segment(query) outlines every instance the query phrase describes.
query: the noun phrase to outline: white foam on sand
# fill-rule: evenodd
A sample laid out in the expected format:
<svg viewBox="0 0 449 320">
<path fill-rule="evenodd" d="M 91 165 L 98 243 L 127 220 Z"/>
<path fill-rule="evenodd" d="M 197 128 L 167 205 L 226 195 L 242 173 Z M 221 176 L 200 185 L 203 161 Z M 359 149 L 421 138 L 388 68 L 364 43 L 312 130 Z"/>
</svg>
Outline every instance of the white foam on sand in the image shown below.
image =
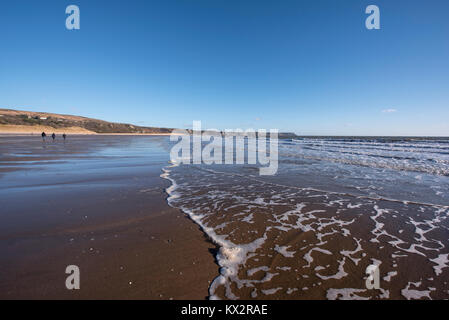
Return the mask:
<svg viewBox="0 0 449 320">
<path fill-rule="evenodd" d="M 330 300 L 369 300 L 369 298 L 360 296 L 355 293 L 362 293 L 366 291 L 365 289 L 343 288 L 345 289 L 329 289 L 328 288 L 326 297 Z"/>
<path fill-rule="evenodd" d="M 392 272 L 387 272 L 389 273 L 385 276 L 383 278 L 384 281 L 390 282 L 393 277 L 398 275 L 398 272 L 396 271 L 390 271 Z"/>
<path fill-rule="evenodd" d="M 436 290 L 432 288 L 427 288 L 430 290 L 418 290 L 410 289 L 411 285 L 415 285 L 413 286 L 418 287 L 422 284 L 420 282 L 418 283 L 409 282 L 405 288 L 401 290 L 401 294 L 408 300 L 420 299 L 425 298 L 431 299 L 430 295 L 431 291 L 432 291 Z"/>
<path fill-rule="evenodd" d="M 232 291 L 230 285 L 233 280 L 238 286 L 242 286 L 243 282 L 238 277 L 238 272 L 239 266 L 245 263 L 248 258 L 248 254 L 255 251 L 266 241 L 267 237 L 266 232 L 263 237 L 262 237 L 255 240 L 250 243 L 237 245 L 226 239 L 226 236 L 218 235 L 213 228 L 207 226 L 203 221 L 204 215 L 196 214 L 190 210 L 184 207 L 180 208 L 189 215 L 191 219 L 199 225 L 202 229 L 220 248 L 216 258 L 218 263 L 220 266 L 220 275 L 213 280 L 209 288 L 210 299 L 214 300 L 219 298 L 215 294 L 216 288 L 221 285 L 224 285 L 226 289 L 226 297 L 229 299 L 239 299 Z M 169 196 L 167 201 L 170 206 L 173 200 L 179 197 L 176 191 L 178 186 L 174 180 L 170 176 L 171 168 L 179 165 L 174 162 L 171 166 L 164 168 L 161 177 L 167 179 L 172 182 L 172 185 L 165 190 Z M 266 274 L 267 281 L 269 281 L 274 274 Z"/>
<path fill-rule="evenodd" d="M 253 218 L 253 213 L 251 213 L 243 219 L 241 220 L 244 222 L 246 222 L 252 224 L 254 223 Z"/>
<path fill-rule="evenodd" d="M 431 259 L 429 260 L 437 264 L 438 265 L 433 267 L 437 276 L 442 273 L 442 269 L 448 267 L 449 259 L 449 254 L 440 254 L 437 258 L 433 259 Z"/>
<path fill-rule="evenodd" d="M 308 263 L 309 264 L 303 267 L 303 268 L 307 267 L 311 267 L 310 266 L 314 259 L 313 260 L 312 253 L 313 251 L 317 251 L 328 255 L 332 255 L 332 253 L 330 251 L 316 247 L 311 249 L 304 255 L 303 259 L 304 258 Z"/>
<path fill-rule="evenodd" d="M 295 293 L 293 292 L 300 290 L 297 288 L 288 288 L 286 292 L 288 295 L 289 295 L 293 293 Z"/>
<path fill-rule="evenodd" d="M 261 292 L 265 295 L 270 295 L 274 294 L 280 290 L 282 290 L 282 288 L 280 287 L 276 288 L 264 290 L 261 290 Z"/>
<path fill-rule="evenodd" d="M 357 258 L 351 257 L 355 254 L 359 252 L 363 251 L 362 248 L 361 243 L 361 239 L 354 238 L 357 244 L 357 246 L 353 251 L 345 250 L 340 251 L 340 252 L 343 256 L 347 257 L 353 261 L 355 265 L 359 265 L 358 264 L 361 259 L 362 258 Z"/>
<path fill-rule="evenodd" d="M 257 297 L 272 279 L 277 276 L 272 285 L 278 291 L 282 288 L 276 288 L 283 282 L 275 283 L 279 279 L 302 268 L 309 268 L 296 277 L 298 281 L 301 276 L 305 279 L 316 277 L 330 282 L 333 289 L 326 290 L 328 299 L 369 299 L 362 294 L 366 289 L 345 288 L 344 282 L 338 285 L 336 280 L 344 278 L 357 266 L 362 265 L 369 259 L 378 266 L 381 262 L 371 257 L 377 250 L 389 251 L 393 261 L 384 261 L 382 271 L 386 273 L 382 280 L 389 282 L 398 275 L 396 259 L 404 263 L 413 255 L 425 256 L 431 262 L 437 276 L 441 275 L 449 265 L 449 254 L 439 254 L 445 245 L 432 230 L 439 229 L 449 214 L 448 208 L 422 209 L 425 214 L 407 215 L 408 208 L 398 202 L 398 208 L 368 197 L 360 197 L 360 204 L 345 200 L 331 200 L 335 196 L 331 193 L 316 195 L 316 191 L 285 186 L 279 191 L 276 184 L 269 183 L 270 188 L 264 188 L 264 182 L 251 178 L 255 183 L 242 187 L 233 179 L 223 175 L 215 177 L 203 173 L 210 170 L 191 170 L 186 172 L 193 174 L 200 173 L 193 183 L 181 174 L 179 181 L 176 169 L 170 178 L 170 168 L 178 165 L 174 164 L 164 169 L 162 176 L 173 183 L 167 190 L 169 204 L 176 199 L 173 204 L 185 212 L 220 247 L 217 256 L 220 272 L 209 287 L 210 299 L 218 299 L 218 287 L 221 298 L 237 299 L 251 291 L 251 297 Z M 413 299 L 430 297 L 433 288 L 420 289 L 416 288 L 411 289 L 410 284 L 401 292 L 404 297 Z M 255 214 L 258 222 L 265 221 L 264 229 L 247 231 L 248 224 L 239 231 L 240 222 L 253 223 Z M 306 289 L 326 291 L 325 287 L 308 280 Z M 361 218 L 370 227 L 362 234 L 355 228 Z M 291 290 L 286 286 L 282 293 L 292 294 L 295 298 L 303 294 L 302 290 Z M 293 242 L 289 235 L 287 244 L 283 236 L 284 232 L 299 235 Z M 389 299 L 389 290 L 381 290 L 380 299 Z M 341 240 L 335 250 L 325 244 Z M 330 206 L 329 210 L 320 210 L 325 205 Z M 358 215 L 356 210 L 346 209 L 363 208 Z M 420 280 L 413 276 L 408 281 Z M 224 226 L 232 227 L 229 233 Z M 243 286 L 252 290 L 240 290 Z M 288 266 L 281 265 L 288 260 Z M 277 263 L 270 264 L 275 258 Z M 387 269 L 391 264 L 394 269 Z M 179 182 L 179 187 L 173 177 Z M 316 197 L 323 198 L 315 201 Z"/>
<path fill-rule="evenodd" d="M 345 262 L 346 258 L 344 257 L 339 263 L 338 271 L 336 274 L 328 276 L 324 276 L 318 273 L 315 275 L 324 280 L 335 279 L 341 279 L 347 276 L 349 274 L 345 272 L 344 267 Z"/>
<path fill-rule="evenodd" d="M 260 271 L 264 271 L 267 272 L 271 269 L 266 266 L 262 266 L 260 267 L 259 267 L 251 269 L 248 270 L 247 273 L 248 276 L 252 276 L 256 273 Z"/>
<path fill-rule="evenodd" d="M 291 247 L 289 246 L 282 246 L 276 245 L 274 249 L 274 250 L 283 255 L 283 256 L 287 258 L 291 258 L 294 257 L 295 252 L 293 251 L 289 251 L 287 250 Z"/>
</svg>

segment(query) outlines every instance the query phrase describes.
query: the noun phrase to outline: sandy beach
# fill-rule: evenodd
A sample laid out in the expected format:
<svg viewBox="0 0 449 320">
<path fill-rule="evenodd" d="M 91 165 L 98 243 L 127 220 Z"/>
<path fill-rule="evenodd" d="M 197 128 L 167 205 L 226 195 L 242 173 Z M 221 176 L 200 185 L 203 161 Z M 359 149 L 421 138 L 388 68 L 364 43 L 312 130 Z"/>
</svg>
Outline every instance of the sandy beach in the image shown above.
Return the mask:
<svg viewBox="0 0 449 320">
<path fill-rule="evenodd" d="M 6 125 L 2 124 L 4 125 L 0 125 L 0 134 L 7 135 L 40 135 L 43 131 L 50 135 L 53 133 L 58 134 L 64 134 L 62 133 L 79 135 L 92 134 L 96 134 L 95 132 L 79 127 L 55 128 L 48 126 L 39 125 L 39 126 L 14 125 Z"/>
<path fill-rule="evenodd" d="M 275 176 L 259 176 L 256 165 L 184 165 L 169 163 L 170 142 L 167 136 L 70 135 L 65 143 L 60 137 L 43 141 L 40 136 L 8 136 L 0 136 L 0 199 L 2 210 L 0 217 L 0 299 L 282 299 L 447 299 L 449 286 L 448 199 L 447 188 L 449 184 L 447 160 L 448 139 L 333 138 L 282 140 L 279 147 L 279 170 Z M 81 289 L 70 291 L 65 288 L 65 268 L 69 265 L 79 266 L 81 274 Z M 366 270 L 371 264 L 379 268 L 380 289 L 367 289 Z M 429 164 L 428 157 L 441 159 Z"/>
<path fill-rule="evenodd" d="M 172 133 L 99 133 L 95 132 L 79 127 L 54 128 L 49 126 L 43 126 L 41 125 L 37 126 L 15 125 L 0 125 L 0 135 L 10 136 L 27 135 L 41 135 L 42 132 L 45 132 L 48 136 L 54 133 L 58 135 L 66 134 L 77 135 L 89 135 L 124 136 L 168 136 Z"/>
<path fill-rule="evenodd" d="M 70 136 L 64 145 L 62 141 L 42 143 L 41 137 L 0 137 L 0 196 L 2 207 L 0 218 L 0 299 L 205 299 L 208 295 L 209 283 L 217 273 L 218 267 L 214 260 L 215 246 L 207 240 L 197 225 L 187 218 L 182 212 L 167 205 L 165 189 L 170 185 L 167 180 L 160 178 L 161 168 L 168 161 L 164 152 L 160 147 L 162 137 L 135 138 L 130 136 L 120 137 Z M 81 289 L 70 291 L 65 288 L 65 267 L 73 264 L 79 266 L 81 275 Z M 147 139 L 153 151 L 148 155 L 135 139 Z M 120 150 L 126 153 L 127 157 L 117 154 Z"/>
</svg>

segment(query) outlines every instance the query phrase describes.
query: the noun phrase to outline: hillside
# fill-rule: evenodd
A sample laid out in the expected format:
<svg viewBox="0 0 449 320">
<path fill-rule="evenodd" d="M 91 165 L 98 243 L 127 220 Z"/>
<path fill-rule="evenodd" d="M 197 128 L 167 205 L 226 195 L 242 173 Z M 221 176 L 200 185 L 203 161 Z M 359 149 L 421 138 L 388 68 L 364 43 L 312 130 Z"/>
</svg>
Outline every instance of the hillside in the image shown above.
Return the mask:
<svg viewBox="0 0 449 320">
<path fill-rule="evenodd" d="M 0 133 L 26 133 L 39 134 L 42 132 L 62 134 L 62 133 L 73 134 L 157 134 L 166 135 L 171 133 L 173 129 L 169 128 L 147 127 L 137 126 L 129 124 L 118 123 L 114 123 L 101 120 L 78 116 L 39 112 L 24 111 L 7 109 L 0 109 Z M 297 134 L 285 132 L 279 132 L 279 139 L 287 139 L 298 138 Z M 191 128 L 186 131 L 192 133 Z"/>
<path fill-rule="evenodd" d="M 51 113 L 23 111 L 6 109 L 0 109 L 0 132 L 13 133 L 32 133 L 46 131 L 53 131 L 57 133 L 65 132 L 69 133 L 92 134 L 98 133 L 107 134 L 117 133 L 124 134 L 168 134 L 173 130 L 168 128 L 146 127 L 137 126 L 129 124 L 118 123 L 114 123 L 101 120 L 78 116 L 55 114 Z"/>
</svg>

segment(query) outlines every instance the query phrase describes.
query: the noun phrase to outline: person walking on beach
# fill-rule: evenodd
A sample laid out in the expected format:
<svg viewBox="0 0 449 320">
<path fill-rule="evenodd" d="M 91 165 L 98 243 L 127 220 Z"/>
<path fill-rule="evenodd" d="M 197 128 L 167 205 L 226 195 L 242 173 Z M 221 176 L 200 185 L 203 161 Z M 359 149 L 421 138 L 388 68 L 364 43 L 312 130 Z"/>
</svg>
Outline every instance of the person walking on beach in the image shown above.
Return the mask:
<svg viewBox="0 0 449 320">
<path fill-rule="evenodd" d="M 53 141 L 54 141 L 56 137 L 55 133 L 53 133 L 52 136 Z"/>
<path fill-rule="evenodd" d="M 46 133 L 44 132 L 43 131 L 41 135 L 42 137 L 44 143 L 45 141 Z"/>
<path fill-rule="evenodd" d="M 65 142 L 66 139 L 66 134 L 64 132 L 62 136 Z"/>
</svg>

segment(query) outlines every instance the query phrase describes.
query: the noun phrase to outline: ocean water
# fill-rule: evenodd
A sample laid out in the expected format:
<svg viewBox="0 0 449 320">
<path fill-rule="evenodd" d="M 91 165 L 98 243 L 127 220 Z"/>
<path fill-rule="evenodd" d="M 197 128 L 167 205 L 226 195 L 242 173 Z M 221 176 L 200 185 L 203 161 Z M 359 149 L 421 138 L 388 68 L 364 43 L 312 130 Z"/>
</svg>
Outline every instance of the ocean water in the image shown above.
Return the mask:
<svg viewBox="0 0 449 320">
<path fill-rule="evenodd" d="M 259 165 L 181 165 L 169 163 L 170 142 L 168 137 L 95 136 L 91 137 L 70 136 L 66 144 L 50 141 L 44 144 L 39 137 L 2 137 L 0 141 L 0 201 L 3 207 L 0 228 L 4 234 L 26 228 L 55 227 L 66 217 L 56 214 L 36 217 L 32 210 L 36 205 L 47 206 L 40 198 L 62 198 L 68 190 L 81 194 L 113 188 L 144 190 L 148 182 L 142 172 L 163 170 L 162 177 L 170 180 L 167 199 L 170 205 L 183 210 L 218 246 L 217 258 L 220 268 L 209 289 L 211 299 L 443 299 L 449 299 L 449 138 L 302 138 L 295 140 L 279 140 L 279 170 L 275 176 L 259 176 Z M 366 268 L 372 264 L 378 265 L 380 272 L 380 290 L 366 290 Z"/>
<path fill-rule="evenodd" d="M 321 137 L 279 141 L 279 169 L 275 176 L 259 176 L 258 165 L 204 165 L 173 164 L 166 167 L 162 176 L 173 183 L 167 190 L 169 204 L 181 209 L 203 228 L 219 248 L 217 259 L 221 267 L 220 272 L 210 286 L 210 299 L 262 298 L 267 299 L 390 299 L 449 298 L 449 138 L 347 138 Z M 365 283 L 367 266 L 378 265 L 380 272 L 380 290 L 367 290 Z"/>
</svg>

